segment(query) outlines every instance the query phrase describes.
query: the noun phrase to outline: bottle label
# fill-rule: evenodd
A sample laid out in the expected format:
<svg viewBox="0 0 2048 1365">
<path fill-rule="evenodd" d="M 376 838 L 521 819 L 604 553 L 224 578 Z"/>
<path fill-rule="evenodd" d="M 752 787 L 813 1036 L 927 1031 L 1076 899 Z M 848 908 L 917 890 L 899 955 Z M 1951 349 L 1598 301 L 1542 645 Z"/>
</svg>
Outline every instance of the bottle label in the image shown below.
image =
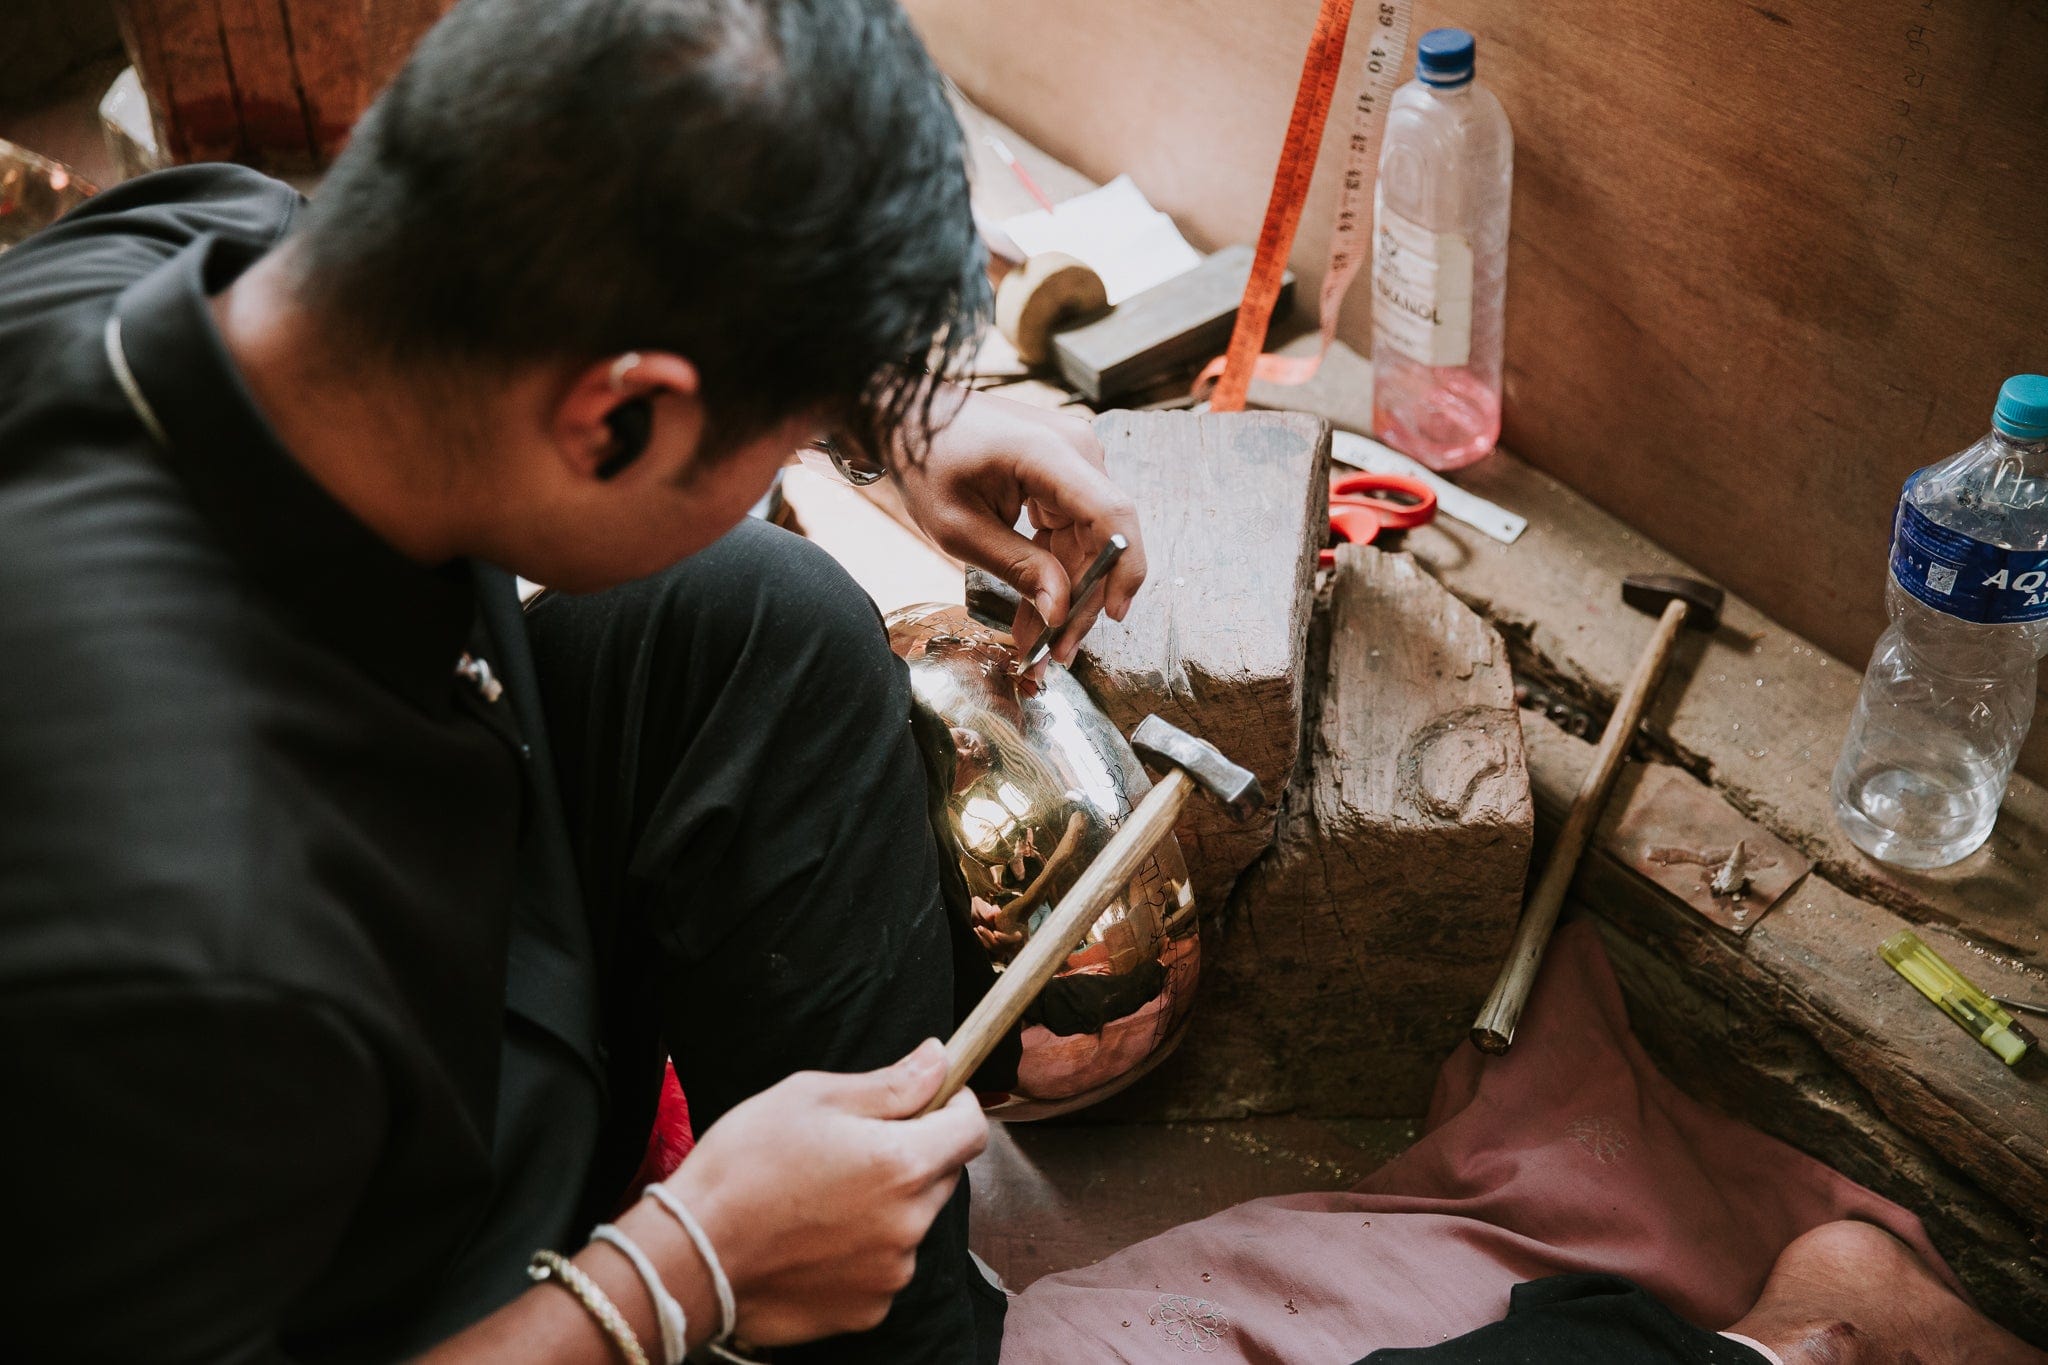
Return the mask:
<svg viewBox="0 0 2048 1365">
<path fill-rule="evenodd" d="M 1891 558 L 1892 573 L 1901 586 L 1922 603 L 1961 620 L 1982 624 L 2014 624 L 2048 619 L 2048 550 L 2015 550 L 1992 545 L 1937 524 L 1902 495 L 1895 524 Z"/>
<path fill-rule="evenodd" d="M 1385 208 L 1381 195 L 1375 194 L 1374 326 L 1376 343 L 1425 365 L 1461 366 L 1470 359 L 1473 297 L 1473 255 L 1464 234 L 1435 232 Z"/>
</svg>

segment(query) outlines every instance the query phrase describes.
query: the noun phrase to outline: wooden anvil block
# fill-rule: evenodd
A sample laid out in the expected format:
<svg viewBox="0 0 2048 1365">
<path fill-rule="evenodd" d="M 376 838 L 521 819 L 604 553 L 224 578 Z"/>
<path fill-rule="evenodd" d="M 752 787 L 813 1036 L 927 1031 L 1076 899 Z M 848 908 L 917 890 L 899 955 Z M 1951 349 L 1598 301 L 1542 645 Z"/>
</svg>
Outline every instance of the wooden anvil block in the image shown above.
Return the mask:
<svg viewBox="0 0 2048 1365">
<path fill-rule="evenodd" d="M 1137 502 L 1150 572 L 1125 621 L 1098 620 L 1075 663 L 1074 672 L 1126 734 L 1151 712 L 1206 740 L 1258 775 L 1274 805 L 1292 777 L 1300 746 L 1306 642 L 1313 603 L 1316 558 L 1326 535 L 1330 435 L 1324 420 L 1300 414 L 1111 411 L 1094 421 L 1111 477 Z M 1274 816 L 1237 826 L 1209 802 L 1191 801 L 1177 831 L 1204 916 L 1220 912 L 1236 879 L 1273 840 Z M 994 581 L 970 570 L 969 604 L 989 601 Z"/>
<path fill-rule="evenodd" d="M 1405 554 L 1341 547 L 1317 650 L 1327 638 L 1327 662 L 1311 692 L 1311 754 L 1285 798 L 1274 849 L 1244 876 L 1222 930 L 1205 937 L 1204 977 L 1190 1032 L 1174 1058 L 1117 1104 L 1119 1115 L 1201 1118 L 1284 1111 L 1327 1116 L 1413 1116 L 1424 1112 L 1439 1063 L 1464 1039 L 1509 946 L 1522 898 L 1533 836 L 1533 803 L 1507 656 L 1498 635 Z"/>
</svg>

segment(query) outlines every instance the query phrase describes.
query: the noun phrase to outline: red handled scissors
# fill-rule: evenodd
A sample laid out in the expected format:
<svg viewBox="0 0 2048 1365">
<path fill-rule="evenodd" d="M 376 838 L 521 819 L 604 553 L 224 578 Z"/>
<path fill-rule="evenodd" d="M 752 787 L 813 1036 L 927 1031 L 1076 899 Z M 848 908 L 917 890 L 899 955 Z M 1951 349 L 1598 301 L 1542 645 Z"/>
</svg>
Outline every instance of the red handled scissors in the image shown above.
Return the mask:
<svg viewBox="0 0 2048 1365">
<path fill-rule="evenodd" d="M 1369 545 L 1383 531 L 1404 531 L 1433 521 L 1437 510 L 1437 494 L 1425 481 L 1403 475 L 1364 472 L 1333 475 L 1330 493 L 1330 535 L 1334 541 Z M 1318 560 L 1322 567 L 1334 567 L 1334 549 L 1324 549 Z"/>
</svg>

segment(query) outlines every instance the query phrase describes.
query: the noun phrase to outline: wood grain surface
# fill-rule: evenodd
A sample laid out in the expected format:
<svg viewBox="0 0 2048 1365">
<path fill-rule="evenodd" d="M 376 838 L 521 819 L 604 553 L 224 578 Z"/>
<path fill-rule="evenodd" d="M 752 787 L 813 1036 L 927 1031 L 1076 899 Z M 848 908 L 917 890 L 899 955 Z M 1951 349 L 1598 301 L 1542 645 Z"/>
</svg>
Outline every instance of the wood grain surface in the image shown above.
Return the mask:
<svg viewBox="0 0 2048 1365">
<path fill-rule="evenodd" d="M 1138 506 L 1150 572 L 1124 623 L 1099 619 L 1076 662 L 1075 672 L 1126 734 L 1153 711 L 1252 770 L 1270 796 L 1286 789 L 1300 746 L 1305 657 L 1316 558 L 1326 529 L 1330 434 L 1320 419 L 1284 413 L 1205 414 L 1113 411 L 1095 420 L 1110 474 Z M 1273 815 L 1239 825 L 1207 802 L 1194 802 L 1177 829 L 1199 903 L 1208 914 L 1218 911 L 1240 872 L 1268 846 Z"/>
<path fill-rule="evenodd" d="M 1312 693 L 1312 753 L 1286 797 L 1275 849 L 1245 874 L 1221 933 L 1210 936 L 1201 1004 L 1181 1050 L 1116 1109 L 1171 1118 L 1212 1118 L 1263 1112 L 1382 1117 L 1422 1113 L 1442 1060 L 1463 1040 L 1507 953 L 1522 902 L 1534 819 L 1506 651 L 1494 631 L 1405 555 L 1342 546 L 1329 594 L 1324 664 Z"/>
<path fill-rule="evenodd" d="M 1456 23 L 1478 33 L 1478 77 L 1499 94 L 1516 131 L 1516 175 L 1508 281 L 1507 444 L 1835 655 L 1861 665 L 1880 626 L 1889 518 L 1904 475 L 1982 435 L 2001 379 L 2048 363 L 2048 0 L 1766 0 L 1679 5 L 1593 0 L 1420 0 L 1412 31 Z M 1250 240 L 1257 231 L 1316 1 L 1138 0 L 991 6 L 976 0 L 907 0 L 935 55 L 970 96 L 1094 179 L 1125 172 L 1202 247 Z M 1342 137 L 1329 137 L 1292 260 L 1306 301 L 1319 290 Z M 1341 335 L 1369 352 L 1369 289 L 1353 289 Z M 1339 89 L 1355 90 L 1362 46 L 1356 33 Z M 2048 777 L 2047 737 L 2029 751 L 2028 769 Z"/>
<path fill-rule="evenodd" d="M 1732 593 L 1713 636 L 1682 632 L 1667 680 L 1646 715 L 1645 730 L 1747 815 L 1815 860 L 1823 875 L 1849 891 L 1922 922 L 1950 924 L 2036 968 L 2048 969 L 2042 909 L 2048 893 L 2048 791 L 2024 777 L 2015 779 L 1985 848 L 1949 868 L 1919 874 L 1882 865 L 1857 851 L 1834 821 L 1828 783 L 1857 695 L 1860 675 Z M 1508 547 L 1447 518 L 1409 533 L 1410 548 L 1443 582 L 1500 627 L 1521 665 L 1576 695 L 1611 704 L 1654 623 L 1620 601 L 1620 580 L 1631 572 L 1657 572 L 1699 576 L 1700 571 L 1595 507 L 1561 483 L 1503 455 L 1462 476 L 1471 490 L 1529 517 L 1529 529 Z"/>
</svg>

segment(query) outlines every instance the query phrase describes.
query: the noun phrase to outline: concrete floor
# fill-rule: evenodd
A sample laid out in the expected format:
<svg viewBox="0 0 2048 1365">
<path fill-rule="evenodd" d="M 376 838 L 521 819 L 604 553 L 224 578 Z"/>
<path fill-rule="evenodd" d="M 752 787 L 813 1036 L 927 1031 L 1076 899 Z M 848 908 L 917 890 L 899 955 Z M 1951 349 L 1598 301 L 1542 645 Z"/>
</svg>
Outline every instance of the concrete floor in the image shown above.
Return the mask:
<svg viewBox="0 0 2048 1365">
<path fill-rule="evenodd" d="M 1089 1264 L 1175 1225 L 1263 1196 L 1348 1188 L 1411 1144 L 1418 1133 L 1412 1121 L 1329 1121 L 1279 1116 L 1222 1122 L 1149 1124 L 1096 1124 L 1079 1121 L 994 1126 L 989 1150 L 970 1167 L 973 1190 L 973 1247 L 1014 1290 L 1041 1276 Z"/>
</svg>

